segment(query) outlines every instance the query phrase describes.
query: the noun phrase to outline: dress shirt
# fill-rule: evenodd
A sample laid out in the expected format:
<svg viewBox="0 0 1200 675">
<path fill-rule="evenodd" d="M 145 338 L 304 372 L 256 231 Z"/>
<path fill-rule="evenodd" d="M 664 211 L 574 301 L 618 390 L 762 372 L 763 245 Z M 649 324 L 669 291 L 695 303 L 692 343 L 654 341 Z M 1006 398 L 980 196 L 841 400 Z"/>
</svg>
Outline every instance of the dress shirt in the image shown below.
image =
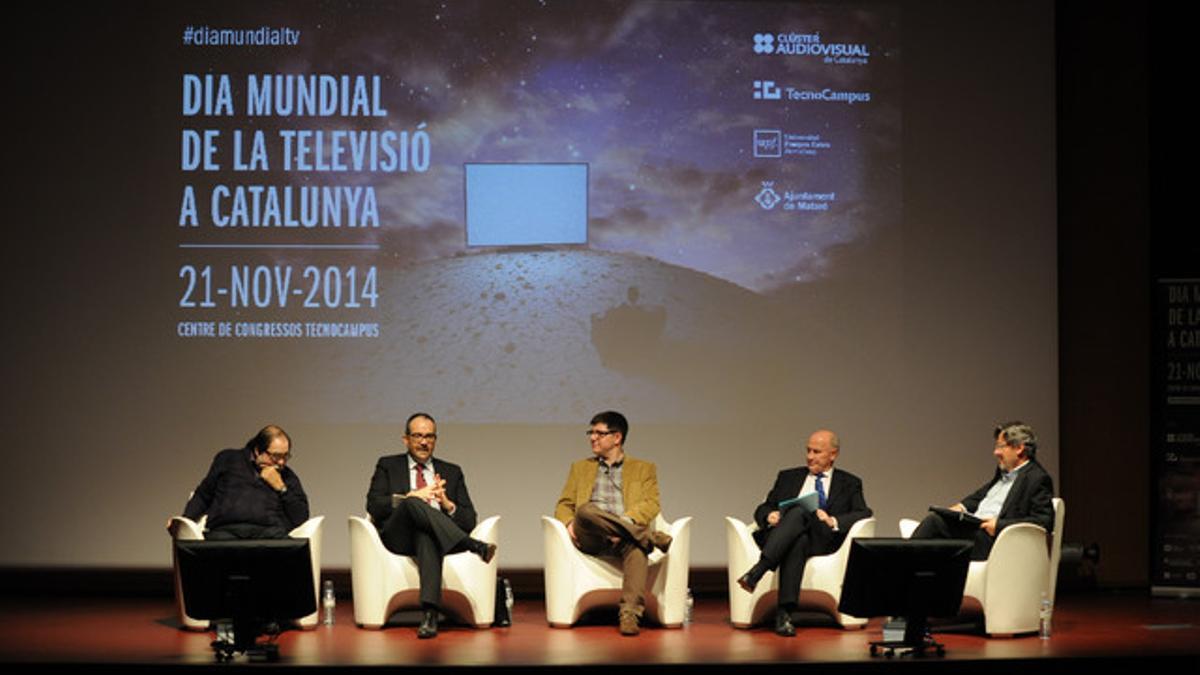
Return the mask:
<svg viewBox="0 0 1200 675">
<path fill-rule="evenodd" d="M 624 516 L 625 511 L 622 490 L 622 470 L 624 462 L 624 458 L 610 466 L 602 458 L 597 457 L 598 468 L 591 500 L 607 512 L 619 516 Z"/>
<path fill-rule="evenodd" d="M 1001 511 L 1009 493 L 1014 484 L 1018 472 L 1028 464 L 1027 460 L 1011 471 L 1002 473 L 1000 479 L 995 482 L 988 491 L 984 498 L 979 504 L 974 515 L 982 519 L 996 518 Z"/>
</svg>

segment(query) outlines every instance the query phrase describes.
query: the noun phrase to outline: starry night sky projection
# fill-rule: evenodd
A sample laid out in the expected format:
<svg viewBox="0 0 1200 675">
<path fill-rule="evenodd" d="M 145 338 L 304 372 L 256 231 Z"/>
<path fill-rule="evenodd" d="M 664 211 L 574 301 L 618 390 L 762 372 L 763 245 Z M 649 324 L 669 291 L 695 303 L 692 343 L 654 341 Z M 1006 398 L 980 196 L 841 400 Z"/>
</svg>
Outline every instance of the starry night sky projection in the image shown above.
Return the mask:
<svg viewBox="0 0 1200 675">
<path fill-rule="evenodd" d="M 234 90 L 233 116 L 176 118 L 186 128 L 263 129 L 278 153 L 278 130 L 427 132 L 431 141 L 429 169 L 423 172 L 285 172 L 277 158 L 267 172 L 182 173 L 180 182 L 373 187 L 379 200 L 379 229 L 179 228 L 175 241 L 263 244 L 368 243 L 379 247 L 371 251 L 249 250 L 179 255 L 179 263 L 310 265 L 377 266 L 379 308 L 354 312 L 250 308 L 211 318 L 239 321 L 375 321 L 382 340 L 283 341 L 269 348 L 194 346 L 186 380 L 218 388 L 222 371 L 267 366 L 288 376 L 282 403 L 315 421 L 383 423 L 412 404 L 435 409 L 463 422 L 566 422 L 614 405 L 637 411 L 642 420 L 702 420 L 739 411 L 785 415 L 811 377 L 834 375 L 842 358 L 863 358 L 863 346 L 846 349 L 829 322 L 844 308 L 877 303 L 865 327 L 841 322 L 841 330 L 887 335 L 895 331 L 898 284 L 891 256 L 901 223 L 899 29 L 895 9 L 765 2 L 577 2 L 475 0 L 448 2 L 349 2 L 211 9 L 213 26 L 285 26 L 302 31 L 297 47 L 181 50 L 178 63 L 164 64 L 163 82 L 178 82 L 181 73 L 229 74 Z M 587 245 L 467 247 L 463 164 L 476 162 L 587 163 L 589 179 Z M 252 117 L 243 112 L 247 74 L 379 76 L 384 117 Z M 759 52 L 766 35 L 780 51 L 787 35 L 825 45 L 848 45 L 870 54 L 856 63 L 828 63 L 820 56 Z M 756 129 L 816 142 L 808 155 L 755 156 Z M 787 90 L 866 93 L 870 101 L 788 100 Z M 717 388 L 705 386 L 709 366 L 734 354 L 745 355 Z M 827 210 L 788 210 L 789 192 L 828 195 L 800 200 Z M 766 382 L 779 406 L 754 402 Z M 208 9 L 202 4 L 187 19 L 201 25 Z M 817 314 L 828 317 L 826 329 L 810 322 Z M 772 87 L 779 100 L 755 98 Z M 793 351 L 802 334 L 807 352 Z"/>
<path fill-rule="evenodd" d="M 382 75 L 387 119 L 254 120 L 263 126 L 413 130 L 422 122 L 432 141 L 432 166 L 426 174 L 337 174 L 337 185 L 374 185 L 379 195 L 382 228 L 362 236 L 382 244 L 383 265 L 399 266 L 464 253 L 463 162 L 586 162 L 590 165 L 589 247 L 639 255 L 687 267 L 762 293 L 835 274 L 828 250 L 854 243 L 900 221 L 899 79 L 897 19 L 878 7 L 869 11 L 779 3 L 478 1 L 471 2 L 329 3 L 312 8 L 286 6 L 273 21 L 303 29 L 300 47 L 278 52 L 243 50 L 212 66 L 225 72 L 358 73 Z M 755 33 L 820 35 L 821 42 L 864 45 L 871 55 L 866 64 L 824 64 L 822 57 L 754 53 Z M 754 157 L 752 143 L 755 128 L 816 136 L 827 145 L 814 156 Z M 870 92 L 870 102 L 754 100 L 755 80 L 798 89 Z M 837 194 L 825 211 L 785 211 L 782 203 L 767 211 L 754 201 L 766 181 L 781 198 L 787 191 Z M 278 178 L 298 184 L 329 184 L 328 176 L 290 174 Z"/>
</svg>

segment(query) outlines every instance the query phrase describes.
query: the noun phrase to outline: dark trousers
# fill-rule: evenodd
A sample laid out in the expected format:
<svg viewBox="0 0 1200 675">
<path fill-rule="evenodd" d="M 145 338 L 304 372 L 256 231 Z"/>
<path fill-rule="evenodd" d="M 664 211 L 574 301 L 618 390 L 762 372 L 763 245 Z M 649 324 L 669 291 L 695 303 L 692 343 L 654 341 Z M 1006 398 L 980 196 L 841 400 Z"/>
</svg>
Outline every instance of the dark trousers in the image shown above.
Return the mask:
<svg viewBox="0 0 1200 675">
<path fill-rule="evenodd" d="M 420 600 L 423 606 L 440 606 L 442 579 L 442 563 L 445 555 L 464 551 L 469 537 L 448 515 L 417 498 L 411 497 L 401 501 L 380 530 L 381 540 L 389 551 L 402 555 L 414 556 L 417 561 L 420 583 Z"/>
<path fill-rule="evenodd" d="M 651 537 L 654 530 L 652 525 L 642 526 L 605 511 L 590 501 L 577 509 L 573 524 L 577 548 L 584 553 L 601 556 L 615 556 L 621 558 L 623 571 L 621 611 L 633 613 L 640 617 L 643 613 L 645 588 L 648 574 L 648 553 L 654 549 Z"/>
<path fill-rule="evenodd" d="M 778 604 L 782 607 L 797 604 L 805 566 L 809 556 L 826 554 L 836 549 L 841 539 L 841 534 L 834 531 L 812 514 L 801 508 L 793 508 L 783 513 L 778 524 L 768 530 L 767 538 L 761 552 L 760 563 L 764 563 L 769 570 L 778 568 L 779 580 Z"/>
<path fill-rule="evenodd" d="M 948 520 L 936 513 L 931 512 L 921 522 L 910 537 L 914 539 L 954 539 L 973 540 L 974 544 L 971 555 L 971 560 L 981 561 L 987 559 L 995 539 L 977 525 L 960 521 Z"/>
</svg>

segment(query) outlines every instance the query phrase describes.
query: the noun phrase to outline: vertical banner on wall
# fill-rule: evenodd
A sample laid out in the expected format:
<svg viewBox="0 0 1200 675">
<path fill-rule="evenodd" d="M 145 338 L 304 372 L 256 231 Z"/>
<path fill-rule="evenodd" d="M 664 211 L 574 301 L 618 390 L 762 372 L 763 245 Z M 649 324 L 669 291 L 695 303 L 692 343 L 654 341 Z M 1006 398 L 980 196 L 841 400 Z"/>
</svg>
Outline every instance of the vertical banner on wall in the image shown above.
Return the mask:
<svg viewBox="0 0 1200 675">
<path fill-rule="evenodd" d="M 1200 279 L 1159 279 L 1155 290 L 1153 366 L 1152 487 L 1152 529 L 1151 552 L 1152 592 L 1157 595 L 1200 595 Z"/>
</svg>

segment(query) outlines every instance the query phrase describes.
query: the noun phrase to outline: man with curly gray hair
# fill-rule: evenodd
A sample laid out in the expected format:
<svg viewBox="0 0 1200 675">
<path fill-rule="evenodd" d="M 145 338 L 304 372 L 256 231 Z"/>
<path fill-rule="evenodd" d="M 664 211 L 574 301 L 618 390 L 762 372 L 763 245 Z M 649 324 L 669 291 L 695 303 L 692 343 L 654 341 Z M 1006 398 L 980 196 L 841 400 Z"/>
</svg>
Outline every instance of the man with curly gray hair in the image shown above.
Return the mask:
<svg viewBox="0 0 1200 675">
<path fill-rule="evenodd" d="M 1048 532 L 1052 530 L 1054 518 L 1052 502 L 1053 492 L 1052 479 L 1036 460 L 1037 440 L 1032 428 L 1019 420 L 998 424 L 993 431 L 993 453 L 998 465 L 991 480 L 950 508 L 954 512 L 969 514 L 974 518 L 960 518 L 932 511 L 914 531 L 912 538 L 940 538 L 973 539 L 975 543 L 971 556 L 973 560 L 986 560 L 997 535 L 1008 525 L 1025 522 L 1043 526 Z"/>
</svg>

